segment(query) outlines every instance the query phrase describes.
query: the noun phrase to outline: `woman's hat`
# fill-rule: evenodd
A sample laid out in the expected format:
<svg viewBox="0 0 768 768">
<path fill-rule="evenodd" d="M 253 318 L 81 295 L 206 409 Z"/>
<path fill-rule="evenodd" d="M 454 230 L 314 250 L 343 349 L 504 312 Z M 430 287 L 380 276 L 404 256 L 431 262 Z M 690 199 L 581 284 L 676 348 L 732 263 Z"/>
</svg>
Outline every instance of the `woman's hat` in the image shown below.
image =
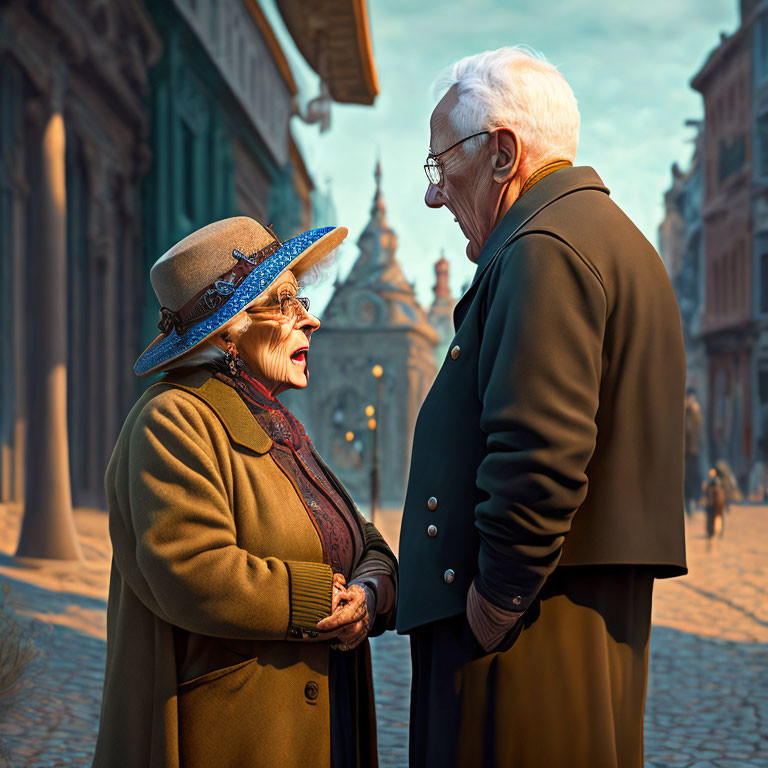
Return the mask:
<svg viewBox="0 0 768 768">
<path fill-rule="evenodd" d="M 298 279 L 340 244 L 349 231 L 344 227 L 329 227 L 313 229 L 281 243 L 270 229 L 247 217 L 234 217 L 213 223 L 190 234 L 164 254 L 151 268 L 150 280 L 161 306 L 159 327 L 162 332 L 147 348 L 135 363 L 134 372 L 140 376 L 160 370 L 171 361 L 185 354 L 212 335 L 242 310 L 250 306 L 284 271 L 291 269 Z"/>
</svg>

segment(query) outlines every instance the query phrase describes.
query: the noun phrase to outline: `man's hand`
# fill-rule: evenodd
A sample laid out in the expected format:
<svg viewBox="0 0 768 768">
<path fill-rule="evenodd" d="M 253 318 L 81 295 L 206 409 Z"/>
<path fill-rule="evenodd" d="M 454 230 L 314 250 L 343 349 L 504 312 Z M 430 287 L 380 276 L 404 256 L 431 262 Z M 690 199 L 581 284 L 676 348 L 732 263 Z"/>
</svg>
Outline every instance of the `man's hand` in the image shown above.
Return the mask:
<svg viewBox="0 0 768 768">
<path fill-rule="evenodd" d="M 354 584 L 347 588 L 345 579 L 342 574 L 334 574 L 333 581 L 332 614 L 318 622 L 317 629 L 321 632 L 335 635 L 336 642 L 331 642 L 331 647 L 341 650 L 351 650 L 361 643 L 366 637 L 371 622 L 368 614 L 365 589 L 361 585 Z"/>
<path fill-rule="evenodd" d="M 522 612 L 508 611 L 492 604 L 477 592 L 473 581 L 468 592 L 466 605 L 468 622 L 472 631 L 481 647 L 488 653 L 494 650 L 522 616 Z"/>
</svg>

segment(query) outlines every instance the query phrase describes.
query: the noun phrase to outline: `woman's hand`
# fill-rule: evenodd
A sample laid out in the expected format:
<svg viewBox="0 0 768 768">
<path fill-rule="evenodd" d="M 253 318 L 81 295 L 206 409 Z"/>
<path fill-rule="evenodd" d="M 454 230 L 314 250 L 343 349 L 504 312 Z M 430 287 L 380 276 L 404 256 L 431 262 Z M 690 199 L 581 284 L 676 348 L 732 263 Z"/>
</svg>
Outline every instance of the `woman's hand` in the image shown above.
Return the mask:
<svg viewBox="0 0 768 768">
<path fill-rule="evenodd" d="M 347 588 L 345 579 L 342 574 L 334 574 L 333 581 L 332 614 L 320 621 L 317 625 L 317 629 L 324 633 L 334 633 L 336 641 L 331 643 L 331 647 L 340 650 L 352 650 L 364 640 L 367 635 L 370 624 L 368 613 L 365 589 L 361 585 L 354 584 Z"/>
<path fill-rule="evenodd" d="M 346 580 L 343 574 L 339 573 L 334 573 L 333 578 L 332 605 L 332 614 L 335 612 L 340 602 L 343 598 L 346 592 L 345 586 L 346 584 Z"/>
</svg>

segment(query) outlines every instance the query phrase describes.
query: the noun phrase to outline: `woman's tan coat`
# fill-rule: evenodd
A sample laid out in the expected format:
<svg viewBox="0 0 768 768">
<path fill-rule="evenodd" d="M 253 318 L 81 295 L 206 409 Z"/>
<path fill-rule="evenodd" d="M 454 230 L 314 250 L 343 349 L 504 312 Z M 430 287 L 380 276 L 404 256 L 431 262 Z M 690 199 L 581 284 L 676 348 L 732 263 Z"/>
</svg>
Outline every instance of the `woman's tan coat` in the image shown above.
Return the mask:
<svg viewBox="0 0 768 768">
<path fill-rule="evenodd" d="M 204 371 L 170 385 L 162 382 L 150 388 L 131 410 L 119 437 L 106 474 L 113 557 L 108 608 L 108 641 L 105 686 L 94 766 L 159 766 L 326 767 L 330 765 L 330 734 L 327 643 L 312 638 L 317 620 L 331 613 L 332 569 L 324 563 L 320 537 L 293 484 L 269 455 L 271 442 L 235 391 Z M 367 753 L 376 755 L 368 642 L 356 648 L 361 733 L 368 739 Z M 365 523 L 366 540 L 378 536 L 372 526 Z"/>
</svg>

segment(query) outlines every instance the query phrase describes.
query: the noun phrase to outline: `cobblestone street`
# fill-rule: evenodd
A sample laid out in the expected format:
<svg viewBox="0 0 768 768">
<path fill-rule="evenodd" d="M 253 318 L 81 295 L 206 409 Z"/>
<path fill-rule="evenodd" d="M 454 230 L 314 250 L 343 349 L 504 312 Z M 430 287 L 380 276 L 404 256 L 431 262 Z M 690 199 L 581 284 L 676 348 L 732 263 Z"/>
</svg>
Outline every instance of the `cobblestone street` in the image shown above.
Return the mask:
<svg viewBox="0 0 768 768">
<path fill-rule="evenodd" d="M 647 768 L 703 768 L 710 765 L 719 768 L 768 767 L 768 545 L 768 506 L 736 506 L 727 518 L 725 536 L 708 553 L 704 533 L 704 513 L 699 513 L 687 523 L 688 577 L 655 582 L 654 621 L 651 641 L 645 748 Z M 407 728 L 410 661 L 408 639 L 390 634 L 372 642 L 382 767 L 407 766 Z"/>
<path fill-rule="evenodd" d="M 701 513 L 688 523 L 689 576 L 656 583 L 646 723 L 646 765 L 697 768 L 768 767 L 768 521 L 768 507 L 736 506 L 727 519 L 726 537 L 708 552 L 703 534 L 704 522 Z M 0 711 L 0 766 L 69 766 L 90 764 L 97 727 L 105 649 L 105 605 L 109 557 L 105 514 L 90 510 L 78 510 L 77 523 L 86 562 L 76 569 L 64 566 L 22 567 L 11 557 L 18 523 L 18 511 L 3 509 L 0 522 L 0 583 L 8 586 L 7 609 L 43 653 L 32 664 L 16 697 Z M 407 764 L 407 729 L 410 663 L 408 639 L 390 633 L 373 641 L 381 765 L 401 768 Z M 396 516 L 384 514 L 378 524 L 390 539 L 397 540 Z"/>
</svg>

